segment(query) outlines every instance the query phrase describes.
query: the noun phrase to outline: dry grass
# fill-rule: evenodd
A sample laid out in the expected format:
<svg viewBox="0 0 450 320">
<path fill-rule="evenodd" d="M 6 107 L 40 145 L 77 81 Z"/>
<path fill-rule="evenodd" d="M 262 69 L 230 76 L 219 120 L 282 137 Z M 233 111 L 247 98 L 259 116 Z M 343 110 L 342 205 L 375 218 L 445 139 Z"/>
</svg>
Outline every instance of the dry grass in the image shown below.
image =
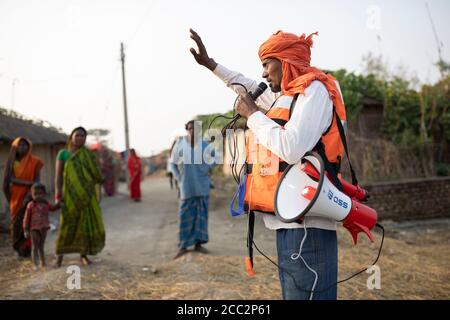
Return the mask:
<svg viewBox="0 0 450 320">
<path fill-rule="evenodd" d="M 229 256 L 223 257 L 189 253 L 178 260 L 165 262 L 149 267 L 149 271 L 143 271 L 142 267 L 129 266 L 125 263 L 119 264 L 104 260 L 87 267 L 82 267 L 82 288 L 78 290 L 67 290 L 66 285 L 67 275 L 64 268 L 58 269 L 49 268 L 44 271 L 33 272 L 30 262 L 17 261 L 13 257 L 9 248 L 3 247 L 0 252 L 0 298 L 5 299 L 181 299 L 280 299 L 280 290 L 276 268 L 261 256 L 255 258 L 255 276 L 251 278 L 246 275 L 242 257 Z M 381 269 L 381 290 L 368 290 L 366 286 L 367 274 L 363 274 L 339 286 L 338 294 L 340 299 L 450 299 L 450 253 L 448 223 L 445 227 L 425 228 L 426 232 L 417 235 L 412 231 L 402 231 L 394 235 L 402 240 L 387 236 L 381 258 L 378 264 Z M 339 228 L 339 274 L 342 278 L 368 265 L 376 257 L 378 242 L 372 245 L 364 238 L 356 247 L 351 244 L 351 239 L 346 230 Z M 65 261 L 65 265 L 79 263 L 74 259 Z M 377 241 L 381 238 L 377 235 Z"/>
</svg>

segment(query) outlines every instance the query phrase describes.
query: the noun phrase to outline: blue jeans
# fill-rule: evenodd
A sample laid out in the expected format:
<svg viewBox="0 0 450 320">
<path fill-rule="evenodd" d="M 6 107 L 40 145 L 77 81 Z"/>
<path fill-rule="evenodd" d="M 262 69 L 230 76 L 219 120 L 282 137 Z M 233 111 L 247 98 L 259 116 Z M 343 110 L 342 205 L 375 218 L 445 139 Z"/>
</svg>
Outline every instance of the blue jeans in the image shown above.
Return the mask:
<svg viewBox="0 0 450 320">
<path fill-rule="evenodd" d="M 309 266 L 317 272 L 318 278 L 313 297 L 314 300 L 337 300 L 337 284 L 336 286 L 338 269 L 337 240 L 336 231 L 327 230 L 312 228 L 307 228 L 307 236 L 302 249 L 301 255 Z M 282 292 L 282 298 L 286 300 L 309 300 L 311 294 L 310 291 L 314 283 L 315 275 L 308 269 L 300 257 L 294 261 L 291 256 L 299 252 L 300 244 L 304 236 L 304 228 L 298 228 L 296 229 L 281 229 L 277 230 L 277 241 L 278 263 L 280 267 L 279 274 Z M 332 287 L 323 292 L 316 292 L 327 288 Z"/>
</svg>

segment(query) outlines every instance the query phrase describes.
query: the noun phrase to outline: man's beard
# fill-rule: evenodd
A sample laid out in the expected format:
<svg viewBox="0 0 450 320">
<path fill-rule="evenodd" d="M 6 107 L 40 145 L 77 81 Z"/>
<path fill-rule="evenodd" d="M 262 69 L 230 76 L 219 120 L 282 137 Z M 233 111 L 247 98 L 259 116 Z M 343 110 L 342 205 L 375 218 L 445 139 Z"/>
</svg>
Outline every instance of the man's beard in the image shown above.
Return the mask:
<svg viewBox="0 0 450 320">
<path fill-rule="evenodd" d="M 270 87 L 272 92 L 277 93 L 281 91 L 281 87 L 279 85 L 275 86 L 271 83 L 269 85 Z"/>
</svg>

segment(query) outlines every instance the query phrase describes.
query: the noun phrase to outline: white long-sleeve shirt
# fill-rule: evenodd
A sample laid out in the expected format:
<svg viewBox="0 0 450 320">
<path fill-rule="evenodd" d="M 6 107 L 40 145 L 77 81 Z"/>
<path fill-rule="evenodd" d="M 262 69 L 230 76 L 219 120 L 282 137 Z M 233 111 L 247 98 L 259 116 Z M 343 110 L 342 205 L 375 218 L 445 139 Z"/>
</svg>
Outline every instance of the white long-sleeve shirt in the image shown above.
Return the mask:
<svg viewBox="0 0 450 320">
<path fill-rule="evenodd" d="M 260 111 L 255 112 L 248 118 L 247 125 L 257 138 L 258 142 L 289 164 L 298 163 L 305 153 L 312 150 L 331 123 L 333 115 L 333 105 L 326 87 L 319 81 L 313 81 L 303 94 L 299 95 L 293 112 L 289 121 L 285 124 L 284 129 L 278 124 Z M 232 71 L 218 64 L 213 73 L 223 81 L 232 89 L 238 93 L 242 92 L 242 87 L 230 84 L 234 82 L 240 83 L 246 87 L 248 91 L 254 91 L 258 85 L 257 81 L 247 78 L 238 72 Z M 279 229 L 298 228 L 303 226 L 297 223 L 283 223 L 274 215 L 263 214 L 263 218 L 267 228 L 274 230 Z M 336 224 L 335 220 L 317 217 L 305 217 L 306 227 L 335 230 Z M 267 111 L 278 96 L 267 89 L 255 102 Z"/>
</svg>

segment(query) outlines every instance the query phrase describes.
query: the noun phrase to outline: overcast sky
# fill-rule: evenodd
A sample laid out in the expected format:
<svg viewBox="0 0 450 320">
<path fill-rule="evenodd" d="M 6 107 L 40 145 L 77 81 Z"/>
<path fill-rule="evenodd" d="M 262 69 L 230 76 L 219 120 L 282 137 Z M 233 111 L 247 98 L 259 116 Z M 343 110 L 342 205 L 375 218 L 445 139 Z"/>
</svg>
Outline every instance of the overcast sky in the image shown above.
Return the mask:
<svg viewBox="0 0 450 320">
<path fill-rule="evenodd" d="M 136 148 L 140 154 L 147 155 L 169 147 L 175 134 L 184 132 L 183 124 L 198 114 L 229 111 L 236 96 L 207 70 L 197 65 L 188 50 L 194 43 L 189 37 L 189 27 L 194 28 L 202 37 L 210 54 L 216 61 L 256 79 L 261 80 L 261 68 L 257 53 L 260 44 L 278 29 L 298 34 L 319 31 L 312 52 L 312 65 L 328 69 L 344 68 L 350 71 L 362 72 L 361 57 L 369 52 L 384 55 L 392 69 L 400 65 L 406 68 L 408 76 L 416 75 L 422 83 L 434 83 L 438 78 L 438 71 L 432 64 L 437 61 L 437 47 L 424 0 L 373 1 L 310 1 L 178 0 L 133 1 L 129 0 L 50 0 L 46 1 L 0 0 L 0 105 L 30 117 L 46 120 L 68 132 L 79 124 L 89 128 L 105 128 L 113 131 L 108 138 L 111 146 L 118 151 L 124 148 L 124 135 L 120 56 L 120 41 L 126 45 L 126 72 L 131 146 Z M 442 50 L 444 59 L 450 60 L 450 0 L 428 0 L 438 35 L 444 46 Z M 13 103 L 13 81 L 15 86 Z"/>
</svg>

